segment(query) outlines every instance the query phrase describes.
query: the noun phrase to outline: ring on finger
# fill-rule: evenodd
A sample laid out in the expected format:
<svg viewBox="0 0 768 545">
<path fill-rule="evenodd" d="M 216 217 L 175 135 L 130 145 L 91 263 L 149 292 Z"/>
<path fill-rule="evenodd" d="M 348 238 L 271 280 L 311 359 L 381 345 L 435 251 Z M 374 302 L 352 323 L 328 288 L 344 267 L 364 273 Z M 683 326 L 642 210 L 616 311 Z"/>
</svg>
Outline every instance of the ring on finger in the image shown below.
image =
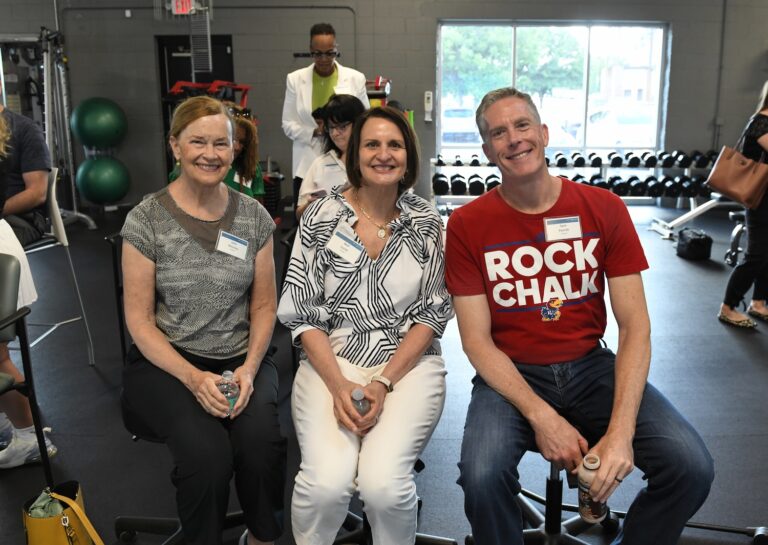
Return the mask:
<svg viewBox="0 0 768 545">
<path fill-rule="evenodd" d="M 618 483 L 622 483 L 623 481 L 623 479 L 622 479 L 617 476 L 616 475 L 615 479 Z"/>
</svg>

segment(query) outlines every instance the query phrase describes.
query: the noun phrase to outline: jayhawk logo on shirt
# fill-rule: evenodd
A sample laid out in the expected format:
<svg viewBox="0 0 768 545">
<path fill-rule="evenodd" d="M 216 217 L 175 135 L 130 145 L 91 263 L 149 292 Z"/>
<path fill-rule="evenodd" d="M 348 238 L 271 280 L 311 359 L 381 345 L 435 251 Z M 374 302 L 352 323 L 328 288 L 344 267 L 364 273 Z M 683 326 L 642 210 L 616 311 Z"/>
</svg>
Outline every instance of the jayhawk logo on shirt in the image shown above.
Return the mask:
<svg viewBox="0 0 768 545">
<path fill-rule="evenodd" d="M 546 305 L 541 308 L 542 321 L 556 321 L 560 319 L 561 313 L 560 308 L 563 304 L 562 300 L 558 298 L 551 298 Z"/>
</svg>

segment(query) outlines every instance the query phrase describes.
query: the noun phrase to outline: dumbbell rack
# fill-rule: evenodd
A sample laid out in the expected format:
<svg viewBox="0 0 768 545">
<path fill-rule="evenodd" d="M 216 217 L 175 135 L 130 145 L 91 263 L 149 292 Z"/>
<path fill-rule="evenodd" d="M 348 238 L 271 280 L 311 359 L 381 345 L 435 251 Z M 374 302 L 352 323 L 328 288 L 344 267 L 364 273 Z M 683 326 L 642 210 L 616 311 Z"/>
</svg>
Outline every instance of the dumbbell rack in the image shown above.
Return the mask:
<svg viewBox="0 0 768 545">
<path fill-rule="evenodd" d="M 581 172 L 588 171 L 598 173 L 601 178 L 606 179 L 609 171 L 622 170 L 651 171 L 652 175 L 658 177 L 663 172 L 670 170 L 680 171 L 685 175 L 690 177 L 692 172 L 702 170 L 695 167 L 663 167 L 659 166 L 651 167 L 640 166 L 632 167 L 625 165 L 613 167 L 605 161 L 600 167 L 596 167 L 588 165 L 576 167 L 571 164 L 560 166 L 550 165 L 550 170 L 564 173 L 566 177 L 575 171 Z M 470 175 L 475 173 L 480 174 L 483 179 L 493 174 L 501 178 L 498 167 L 481 162 L 479 166 L 473 166 L 468 163 L 459 166 L 449 163 L 442 165 L 437 165 L 437 160 L 433 157 L 430 161 L 430 181 L 434 176 L 436 172 L 443 172 L 449 178 L 455 174 L 461 173 L 467 181 Z M 432 198 L 437 208 L 444 205 L 449 212 L 451 206 L 460 206 L 473 200 L 477 197 L 473 195 L 436 195 L 432 192 Z M 635 196 L 620 196 L 627 205 L 644 205 L 658 203 L 661 197 Z M 685 197 L 678 197 L 677 207 L 682 208 L 685 202 Z M 696 197 L 690 197 L 690 207 L 697 207 Z M 471 174 L 464 175 L 467 171 Z"/>
</svg>

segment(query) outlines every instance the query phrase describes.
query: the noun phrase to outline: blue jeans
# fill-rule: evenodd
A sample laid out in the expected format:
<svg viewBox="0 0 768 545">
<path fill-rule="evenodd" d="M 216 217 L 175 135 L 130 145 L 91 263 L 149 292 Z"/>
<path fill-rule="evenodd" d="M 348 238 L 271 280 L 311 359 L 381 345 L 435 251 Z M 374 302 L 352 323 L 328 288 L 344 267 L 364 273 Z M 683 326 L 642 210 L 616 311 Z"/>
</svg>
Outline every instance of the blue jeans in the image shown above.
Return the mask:
<svg viewBox="0 0 768 545">
<path fill-rule="evenodd" d="M 614 543 L 626 545 L 673 545 L 677 542 L 686 522 L 698 509 L 707 497 L 714 474 L 713 461 L 702 440 L 690 424 L 650 383 L 645 390 L 639 411 L 633 445 L 636 466 L 644 473 L 649 483 L 638 494 L 630 507 L 622 528 Z M 534 433 L 528 422 L 516 408 L 476 375 L 465 427 L 461 454 L 459 482 L 465 493 L 465 511 L 471 525 L 475 542 L 479 545 L 522 545 L 522 516 L 515 497 L 520 491 L 518 465 L 525 451 L 537 451 Z M 614 390 L 614 355 L 610 350 L 598 348 L 576 361 L 543 366 L 516 364 L 517 368 L 535 392 L 552 406 L 578 430 L 592 447 L 605 432 L 611 415 Z"/>
</svg>

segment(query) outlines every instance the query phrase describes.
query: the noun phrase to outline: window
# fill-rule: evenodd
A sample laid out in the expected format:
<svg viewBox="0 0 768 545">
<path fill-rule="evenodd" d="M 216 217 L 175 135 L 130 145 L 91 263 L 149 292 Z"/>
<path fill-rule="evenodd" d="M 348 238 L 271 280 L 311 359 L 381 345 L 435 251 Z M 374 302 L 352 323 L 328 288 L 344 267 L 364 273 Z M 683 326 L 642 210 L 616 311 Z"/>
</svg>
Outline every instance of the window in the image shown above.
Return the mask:
<svg viewBox="0 0 768 545">
<path fill-rule="evenodd" d="M 550 24 L 542 25 L 482 25 L 445 23 L 440 30 L 438 82 L 440 102 L 438 154 L 478 154 L 481 141 L 474 122 L 474 112 L 482 97 L 487 91 L 503 86 L 512 85 L 531 94 L 550 133 L 550 148 L 587 152 L 591 151 L 659 149 L 660 145 L 662 75 L 664 71 L 665 30 L 663 26 Z"/>
</svg>

